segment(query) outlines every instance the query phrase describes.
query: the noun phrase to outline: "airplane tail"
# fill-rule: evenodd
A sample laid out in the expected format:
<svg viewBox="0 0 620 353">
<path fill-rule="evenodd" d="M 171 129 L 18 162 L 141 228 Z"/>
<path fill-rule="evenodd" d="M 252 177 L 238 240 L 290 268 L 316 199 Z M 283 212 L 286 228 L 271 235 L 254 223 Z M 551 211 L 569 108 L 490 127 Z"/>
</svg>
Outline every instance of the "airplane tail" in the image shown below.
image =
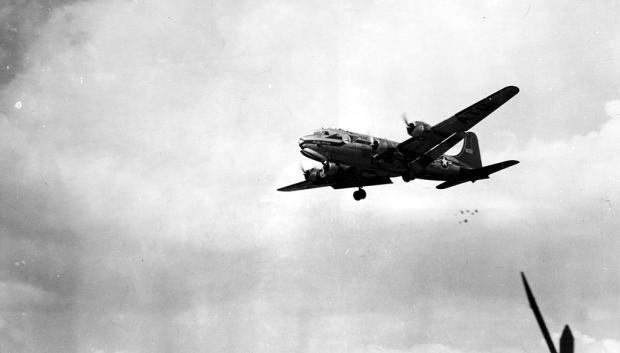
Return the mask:
<svg viewBox="0 0 620 353">
<path fill-rule="evenodd" d="M 482 167 L 480 150 L 477 137 L 474 132 L 465 132 L 464 142 L 461 151 L 453 157 L 466 167 L 461 170 L 461 175 L 451 180 L 449 180 L 436 186 L 437 189 L 443 189 L 458 185 L 469 181 L 474 182 L 481 179 L 488 179 L 490 175 L 504 169 L 519 163 L 518 161 L 510 160 Z"/>
<path fill-rule="evenodd" d="M 465 132 L 464 142 L 460 153 L 454 156 L 460 162 L 473 169 L 482 167 L 480 151 L 477 136 L 472 132 Z"/>
<path fill-rule="evenodd" d="M 474 182 L 483 179 L 487 179 L 491 176 L 489 175 L 519 163 L 517 160 L 513 160 L 506 161 L 494 164 L 479 168 L 466 170 L 462 170 L 462 175 L 455 179 L 447 181 L 436 186 L 437 189 L 443 189 L 458 185 L 469 181 Z"/>
</svg>

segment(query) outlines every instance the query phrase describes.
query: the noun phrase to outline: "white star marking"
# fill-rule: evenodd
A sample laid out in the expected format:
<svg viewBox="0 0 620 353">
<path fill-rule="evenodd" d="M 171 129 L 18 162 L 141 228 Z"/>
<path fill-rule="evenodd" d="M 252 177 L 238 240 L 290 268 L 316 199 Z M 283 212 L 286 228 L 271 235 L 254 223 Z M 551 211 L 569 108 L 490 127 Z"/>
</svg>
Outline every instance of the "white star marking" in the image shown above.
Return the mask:
<svg viewBox="0 0 620 353">
<path fill-rule="evenodd" d="M 452 165 L 451 161 L 448 160 L 444 157 L 446 156 L 442 156 L 440 160 L 440 162 L 443 168 L 447 168 L 451 163 Z"/>
</svg>

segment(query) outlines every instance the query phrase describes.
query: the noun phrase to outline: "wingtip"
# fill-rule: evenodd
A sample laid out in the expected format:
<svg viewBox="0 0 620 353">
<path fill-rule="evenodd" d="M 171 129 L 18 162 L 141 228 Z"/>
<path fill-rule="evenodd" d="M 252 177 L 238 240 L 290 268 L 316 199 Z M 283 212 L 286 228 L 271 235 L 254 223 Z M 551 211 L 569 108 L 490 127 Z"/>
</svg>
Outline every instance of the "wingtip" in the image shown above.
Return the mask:
<svg viewBox="0 0 620 353">
<path fill-rule="evenodd" d="M 514 94 L 515 94 L 519 93 L 520 89 L 516 86 L 511 86 L 513 85 L 509 86 L 508 86 L 503 89 L 508 90 L 514 92 Z"/>
</svg>

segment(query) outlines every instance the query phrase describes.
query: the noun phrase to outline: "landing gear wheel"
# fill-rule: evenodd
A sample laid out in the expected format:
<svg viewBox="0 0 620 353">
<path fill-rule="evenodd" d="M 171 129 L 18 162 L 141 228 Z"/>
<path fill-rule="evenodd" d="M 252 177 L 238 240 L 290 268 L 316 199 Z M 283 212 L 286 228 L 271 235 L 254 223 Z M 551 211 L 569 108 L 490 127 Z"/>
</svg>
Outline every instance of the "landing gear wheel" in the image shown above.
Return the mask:
<svg viewBox="0 0 620 353">
<path fill-rule="evenodd" d="M 411 177 L 407 174 L 404 174 L 402 177 L 403 181 L 408 183 L 409 182 L 411 181 Z"/>
<path fill-rule="evenodd" d="M 360 188 L 360 189 L 354 192 L 353 194 L 353 198 L 357 201 L 364 199 L 366 197 L 366 193 L 365 190 L 364 190 Z"/>
</svg>

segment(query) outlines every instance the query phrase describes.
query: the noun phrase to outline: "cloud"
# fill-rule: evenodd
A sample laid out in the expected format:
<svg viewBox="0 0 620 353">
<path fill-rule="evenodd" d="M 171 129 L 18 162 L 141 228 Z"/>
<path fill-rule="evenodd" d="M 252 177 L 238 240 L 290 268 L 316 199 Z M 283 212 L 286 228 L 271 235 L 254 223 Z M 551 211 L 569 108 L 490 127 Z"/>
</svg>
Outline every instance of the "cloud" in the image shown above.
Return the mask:
<svg viewBox="0 0 620 353">
<path fill-rule="evenodd" d="M 588 353 L 600 352 L 605 353 L 612 353 L 620 351 L 620 341 L 612 339 L 598 339 L 578 331 L 574 331 L 573 335 L 575 339 L 575 351 L 583 352 Z M 559 335 L 556 334 L 554 338 L 559 339 Z"/>
<path fill-rule="evenodd" d="M 471 352 L 510 349 L 527 338 L 537 343 L 526 327 L 533 326 L 518 283 L 519 269 L 532 270 L 539 295 L 548 300 L 551 319 L 573 314 L 586 329 L 590 321 L 578 314 L 585 308 L 609 313 L 608 297 L 617 298 L 614 232 L 617 227 L 615 188 L 617 181 L 618 120 L 598 116 L 585 123 L 557 102 L 573 102 L 571 89 L 553 96 L 546 85 L 565 74 L 554 59 L 567 47 L 536 48 L 573 41 L 555 36 L 547 18 L 557 12 L 534 9 L 522 25 L 518 20 L 527 7 L 382 6 L 366 3 L 350 6 L 303 3 L 234 3 L 90 1 L 54 6 L 43 20 L 31 15 L 36 34 L 25 36 L 21 67 L 0 92 L 0 168 L 1 248 L 7 252 L 1 267 L 7 305 L 0 313 L 15 333 L 15 351 L 270 351 L 362 351 L 380 346 L 387 351 Z M 477 128 L 486 162 L 517 158 L 523 163 L 486 181 L 438 193 L 433 182 L 400 183 L 384 188 L 370 188 L 367 201 L 353 204 L 349 191 L 317 190 L 293 194 L 276 193 L 275 188 L 299 180 L 297 137 L 324 123 L 404 139 L 398 116 L 404 109 L 414 116 L 443 118 L 514 79 L 524 86 L 522 93 Z M 481 210 L 467 225 L 459 224 L 452 214 L 459 208 Z M 542 32 L 522 29 L 540 22 Z M 529 75 L 550 74 L 534 81 Z"/>
<path fill-rule="evenodd" d="M 11 1 L 3 3 L 0 7 L 0 20 L 4 25 L 0 30 L 0 84 L 5 84 L 11 81 L 23 67 L 28 58 L 25 54 L 29 43 L 37 36 L 39 28 L 44 25 L 55 8 L 74 2 L 73 0 L 48 0 L 44 1 Z"/>
<path fill-rule="evenodd" d="M 613 118 L 620 118 L 620 100 L 615 99 L 609 101 L 605 103 L 605 110 L 607 114 Z"/>
<path fill-rule="evenodd" d="M 449 346 L 441 344 L 424 344 L 422 345 L 418 345 L 406 350 L 386 350 L 380 347 L 374 347 L 368 352 L 403 353 L 416 353 L 420 352 L 437 353 L 460 353 L 464 351 L 455 349 Z"/>
</svg>

